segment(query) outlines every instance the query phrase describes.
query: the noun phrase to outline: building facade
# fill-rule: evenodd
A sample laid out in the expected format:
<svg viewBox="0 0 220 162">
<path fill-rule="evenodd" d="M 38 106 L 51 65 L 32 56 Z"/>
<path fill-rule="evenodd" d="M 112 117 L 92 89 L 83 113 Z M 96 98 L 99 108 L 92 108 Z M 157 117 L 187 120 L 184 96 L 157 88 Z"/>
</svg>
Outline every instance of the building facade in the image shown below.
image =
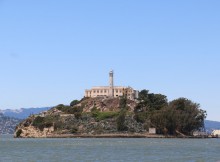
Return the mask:
<svg viewBox="0 0 220 162">
<path fill-rule="evenodd" d="M 113 71 L 110 71 L 109 76 L 109 86 L 103 86 L 91 87 L 93 88 L 89 90 L 85 90 L 85 97 L 92 97 L 90 98 L 99 97 L 117 97 L 124 96 L 126 95 L 128 99 L 135 100 L 133 99 L 138 98 L 139 91 L 135 90 L 131 87 L 121 86 L 114 86 L 114 75 Z"/>
</svg>

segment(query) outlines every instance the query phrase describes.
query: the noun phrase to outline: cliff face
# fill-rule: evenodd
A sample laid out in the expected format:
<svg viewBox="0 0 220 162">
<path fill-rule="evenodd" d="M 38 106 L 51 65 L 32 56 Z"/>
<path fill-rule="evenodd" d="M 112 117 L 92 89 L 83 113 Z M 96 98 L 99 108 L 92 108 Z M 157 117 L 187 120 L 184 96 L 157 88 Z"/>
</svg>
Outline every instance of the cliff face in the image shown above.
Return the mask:
<svg viewBox="0 0 220 162">
<path fill-rule="evenodd" d="M 122 111 L 120 107 L 120 99 L 116 98 L 111 99 L 101 98 L 89 98 L 83 100 L 77 104 L 72 107 L 60 105 L 37 115 L 33 115 L 28 118 L 18 125 L 15 132 L 15 137 L 21 137 L 25 138 L 30 137 L 50 137 L 66 135 L 98 135 L 102 134 L 133 133 L 146 133 L 146 125 L 142 123 L 138 123 L 134 118 L 133 110 L 136 105 L 136 101 L 127 100 L 126 111 Z"/>
<path fill-rule="evenodd" d="M 37 127 L 31 126 L 27 126 L 29 127 L 21 127 L 23 128 L 19 129 L 18 134 L 20 130 L 22 130 L 20 136 L 21 137 L 32 137 L 39 138 L 46 137 L 53 134 L 54 130 L 54 127 L 46 128 L 45 128 L 42 130 L 35 128 Z M 18 136 L 16 135 L 15 135 L 16 137 Z"/>
<path fill-rule="evenodd" d="M 99 97 L 95 98 L 89 98 L 85 100 L 84 100 L 79 104 L 77 105 L 83 106 L 83 112 L 91 112 L 91 110 L 95 107 L 101 111 L 102 112 L 121 111 L 120 110 L 120 99 L 118 98 L 108 98 Z M 128 111 L 133 112 L 135 107 L 137 104 L 136 102 L 131 100 L 127 100 L 127 105 Z"/>
</svg>

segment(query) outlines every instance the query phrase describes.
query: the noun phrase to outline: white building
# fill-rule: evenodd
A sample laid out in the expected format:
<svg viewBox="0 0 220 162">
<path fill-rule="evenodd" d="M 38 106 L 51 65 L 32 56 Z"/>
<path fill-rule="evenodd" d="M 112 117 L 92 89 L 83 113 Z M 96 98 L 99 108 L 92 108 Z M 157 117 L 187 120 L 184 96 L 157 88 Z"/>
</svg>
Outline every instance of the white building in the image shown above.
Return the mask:
<svg viewBox="0 0 220 162">
<path fill-rule="evenodd" d="M 101 86 L 91 87 L 93 88 L 89 90 L 85 90 L 85 97 L 93 97 L 91 98 L 103 96 L 108 97 L 117 97 L 124 96 L 126 95 L 128 99 L 135 100 L 133 99 L 138 98 L 138 96 L 139 92 L 131 87 L 121 86 L 114 86 L 114 75 L 113 71 L 110 71 L 109 76 L 109 86 Z"/>
</svg>

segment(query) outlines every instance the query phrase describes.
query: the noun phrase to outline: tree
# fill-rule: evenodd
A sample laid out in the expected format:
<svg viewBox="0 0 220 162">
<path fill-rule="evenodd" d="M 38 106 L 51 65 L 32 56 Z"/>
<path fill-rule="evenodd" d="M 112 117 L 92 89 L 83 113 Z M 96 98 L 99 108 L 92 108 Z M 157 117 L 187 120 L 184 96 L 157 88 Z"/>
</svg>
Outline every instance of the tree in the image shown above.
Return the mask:
<svg viewBox="0 0 220 162">
<path fill-rule="evenodd" d="M 16 137 L 20 137 L 21 133 L 22 135 L 22 131 L 23 130 L 19 129 L 18 130 L 16 133 Z"/>
<path fill-rule="evenodd" d="M 137 122 L 139 122 L 143 123 L 150 118 L 149 116 L 156 110 L 160 110 L 168 105 L 167 97 L 165 95 L 159 94 L 149 93 L 149 91 L 147 90 L 143 90 L 139 93 L 139 97 L 138 99 L 139 103 L 137 105 L 134 110 L 135 114 L 135 116 L 134 116 Z"/>
<path fill-rule="evenodd" d="M 124 97 L 120 98 L 119 105 L 120 109 L 126 109 L 127 107 L 127 97 L 123 96 Z"/>
<path fill-rule="evenodd" d="M 82 117 L 83 108 L 79 106 L 74 106 L 72 109 L 72 111 L 76 118 L 78 119 Z"/>
<path fill-rule="evenodd" d="M 177 129 L 182 132 L 185 133 L 191 133 L 196 130 L 199 130 L 204 128 L 204 121 L 207 115 L 206 111 L 200 109 L 200 105 L 189 100 L 185 98 L 180 98 L 175 100 L 174 100 L 169 103 L 169 107 L 170 109 L 174 109 L 178 115 L 179 116 L 177 122 Z"/>
<path fill-rule="evenodd" d="M 148 94 L 148 97 L 150 110 L 160 110 L 162 108 L 167 106 L 168 104 L 167 98 L 166 96 L 161 94 L 157 94 L 151 93 L 152 94 Z"/>
<path fill-rule="evenodd" d="M 127 96 L 122 96 L 124 97 L 120 98 L 120 104 L 119 102 L 120 107 L 120 111 L 118 116 L 116 120 L 117 126 L 117 130 L 120 131 L 126 131 L 128 129 L 126 125 L 125 124 L 125 120 L 127 109 Z"/>
<path fill-rule="evenodd" d="M 139 102 L 135 109 L 135 112 L 146 112 L 149 108 L 149 101 L 148 97 L 149 93 L 148 92 L 150 91 L 146 90 L 141 90 L 143 91 L 140 91 L 138 99 Z"/>
<path fill-rule="evenodd" d="M 138 97 L 139 103 L 136 108 L 136 110 L 140 112 L 141 111 L 146 111 L 159 110 L 164 107 L 168 105 L 167 97 L 165 95 L 159 94 L 149 93 L 149 91 L 147 90 L 142 90 L 139 94 L 139 99 Z"/>
<path fill-rule="evenodd" d="M 149 91 L 145 89 L 141 91 L 140 90 L 138 100 L 141 101 L 147 101 L 148 99 L 148 95 Z"/>
<path fill-rule="evenodd" d="M 206 117 L 206 111 L 200 109 L 200 105 L 189 100 L 185 98 L 180 98 L 170 102 L 168 106 L 160 110 L 156 110 L 152 113 L 151 117 L 151 121 L 156 127 L 158 129 L 162 132 L 165 128 L 167 130 L 169 134 L 175 134 L 179 132 L 187 135 L 191 135 L 193 131 L 203 129 L 204 127 L 204 121 Z"/>
<path fill-rule="evenodd" d="M 117 126 L 117 130 L 120 131 L 126 131 L 128 129 L 126 125 L 125 124 L 126 110 L 125 109 L 121 109 L 121 110 L 116 120 Z"/>
<path fill-rule="evenodd" d="M 73 100 L 70 104 L 71 108 L 72 107 L 76 105 L 80 103 L 79 102 L 78 100 Z"/>
</svg>

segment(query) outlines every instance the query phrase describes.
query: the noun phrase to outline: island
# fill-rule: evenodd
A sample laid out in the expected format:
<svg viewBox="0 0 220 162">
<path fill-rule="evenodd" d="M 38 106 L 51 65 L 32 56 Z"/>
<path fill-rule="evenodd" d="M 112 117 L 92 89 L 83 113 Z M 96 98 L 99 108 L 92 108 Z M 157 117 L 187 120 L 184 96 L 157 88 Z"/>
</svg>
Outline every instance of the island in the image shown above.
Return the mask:
<svg viewBox="0 0 220 162">
<path fill-rule="evenodd" d="M 109 86 L 97 86 L 85 91 L 85 96 L 80 101 L 74 100 L 68 105 L 59 104 L 49 110 L 36 115 L 32 115 L 20 123 L 16 128 L 14 137 L 18 138 L 40 138 L 79 137 L 159 137 L 192 137 L 194 131 L 204 131 L 204 121 L 207 115 L 205 110 L 200 109 L 200 105 L 186 98 L 179 98 L 172 101 L 168 102 L 167 96 L 161 94 L 149 93 L 149 91 L 144 89 L 140 92 L 129 86 L 114 86 L 114 75 L 113 71 L 109 71 Z"/>
<path fill-rule="evenodd" d="M 79 101 L 78 100 L 74 100 L 68 105 L 61 104 L 39 114 L 30 116 L 19 124 L 16 128 L 14 136 L 17 138 L 55 138 L 78 137 L 161 137 L 191 137 L 194 131 L 199 131 L 204 129 L 204 120 L 206 117 L 206 111 L 199 108 L 199 104 L 193 102 L 185 98 L 179 98 L 170 102 L 167 101 L 166 95 L 150 93 L 146 90 L 142 90 L 139 94 L 138 99 L 132 100 L 129 99 L 125 96 L 115 98 L 107 97 L 85 97 Z"/>
</svg>

